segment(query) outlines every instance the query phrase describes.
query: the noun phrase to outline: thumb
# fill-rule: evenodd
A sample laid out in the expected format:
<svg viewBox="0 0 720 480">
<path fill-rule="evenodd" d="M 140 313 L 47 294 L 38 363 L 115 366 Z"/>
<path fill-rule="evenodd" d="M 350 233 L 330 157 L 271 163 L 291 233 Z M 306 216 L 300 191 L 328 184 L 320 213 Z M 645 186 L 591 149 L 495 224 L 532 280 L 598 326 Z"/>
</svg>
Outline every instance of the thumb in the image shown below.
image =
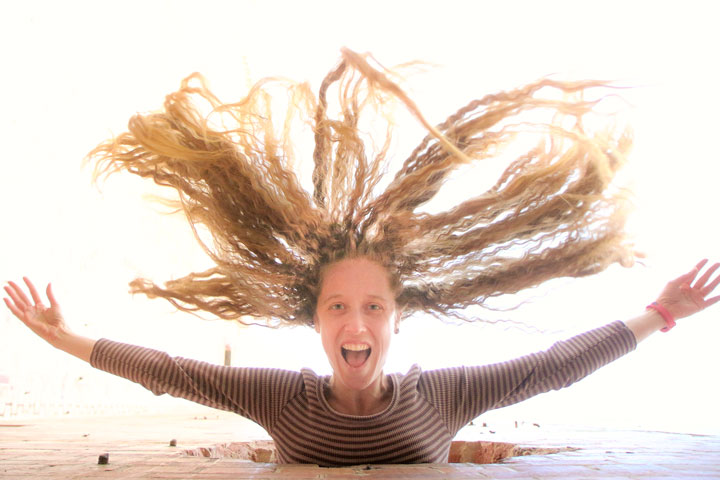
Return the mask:
<svg viewBox="0 0 720 480">
<path fill-rule="evenodd" d="M 678 277 L 670 282 L 671 284 L 678 285 L 687 284 L 692 283 L 693 279 L 696 277 L 700 270 L 700 265 L 696 266 L 690 271 Z"/>
</svg>

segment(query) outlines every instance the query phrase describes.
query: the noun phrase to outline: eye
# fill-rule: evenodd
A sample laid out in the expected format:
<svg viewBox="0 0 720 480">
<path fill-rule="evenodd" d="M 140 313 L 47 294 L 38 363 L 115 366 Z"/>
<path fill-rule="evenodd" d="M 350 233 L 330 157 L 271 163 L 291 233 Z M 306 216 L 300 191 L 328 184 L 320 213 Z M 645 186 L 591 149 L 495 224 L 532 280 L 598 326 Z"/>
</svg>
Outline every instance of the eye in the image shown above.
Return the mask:
<svg viewBox="0 0 720 480">
<path fill-rule="evenodd" d="M 342 303 L 333 303 L 329 305 L 329 309 L 332 310 L 342 310 L 344 307 Z"/>
<path fill-rule="evenodd" d="M 382 310 L 382 306 L 379 304 L 373 303 L 368 305 L 368 309 L 374 311 L 378 311 Z"/>
</svg>

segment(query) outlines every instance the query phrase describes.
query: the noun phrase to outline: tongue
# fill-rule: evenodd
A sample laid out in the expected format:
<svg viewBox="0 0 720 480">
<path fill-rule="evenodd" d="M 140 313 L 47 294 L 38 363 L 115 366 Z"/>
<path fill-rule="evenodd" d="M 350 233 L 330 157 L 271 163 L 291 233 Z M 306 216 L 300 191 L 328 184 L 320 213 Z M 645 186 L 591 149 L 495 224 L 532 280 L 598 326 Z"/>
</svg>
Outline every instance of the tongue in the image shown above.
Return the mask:
<svg viewBox="0 0 720 480">
<path fill-rule="evenodd" d="M 363 365 L 367 359 L 369 355 L 369 350 L 364 350 L 360 351 L 346 351 L 345 358 L 348 364 L 353 367 L 359 367 Z"/>
</svg>

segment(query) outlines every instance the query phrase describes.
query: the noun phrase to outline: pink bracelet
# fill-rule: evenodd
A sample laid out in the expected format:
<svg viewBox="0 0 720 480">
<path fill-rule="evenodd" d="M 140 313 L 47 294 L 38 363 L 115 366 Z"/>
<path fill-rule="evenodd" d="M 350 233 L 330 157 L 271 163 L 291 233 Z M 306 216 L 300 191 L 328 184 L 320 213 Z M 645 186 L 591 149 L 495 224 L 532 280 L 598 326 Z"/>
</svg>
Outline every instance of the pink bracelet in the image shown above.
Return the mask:
<svg viewBox="0 0 720 480">
<path fill-rule="evenodd" d="M 645 308 L 647 309 L 652 309 L 658 312 L 662 316 L 666 323 L 666 326 L 661 329 L 662 332 L 667 332 L 673 328 L 676 324 L 675 320 L 672 314 L 664 307 L 657 302 L 653 302 Z"/>
</svg>

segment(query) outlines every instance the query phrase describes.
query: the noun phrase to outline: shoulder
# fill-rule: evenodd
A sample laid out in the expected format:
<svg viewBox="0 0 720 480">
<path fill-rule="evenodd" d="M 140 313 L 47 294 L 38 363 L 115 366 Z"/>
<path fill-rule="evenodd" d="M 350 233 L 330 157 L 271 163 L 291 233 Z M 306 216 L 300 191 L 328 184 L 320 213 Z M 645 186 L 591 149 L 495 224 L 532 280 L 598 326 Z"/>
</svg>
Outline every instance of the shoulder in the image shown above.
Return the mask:
<svg viewBox="0 0 720 480">
<path fill-rule="evenodd" d="M 418 389 L 425 389 L 429 388 L 434 389 L 444 387 L 453 386 L 466 377 L 468 368 L 469 367 L 460 366 L 456 367 L 452 367 L 425 371 L 420 371 L 418 377 Z"/>
<path fill-rule="evenodd" d="M 313 370 L 309 368 L 302 368 L 299 374 L 307 398 L 314 403 L 320 403 L 321 398 L 323 395 L 323 390 L 330 377 L 326 375 L 319 375 Z"/>
<path fill-rule="evenodd" d="M 413 364 L 406 374 L 396 374 L 401 390 L 410 390 L 424 392 L 429 390 L 446 389 L 449 387 L 455 387 L 466 375 L 466 367 L 455 367 L 423 371 L 419 365 Z"/>
</svg>

